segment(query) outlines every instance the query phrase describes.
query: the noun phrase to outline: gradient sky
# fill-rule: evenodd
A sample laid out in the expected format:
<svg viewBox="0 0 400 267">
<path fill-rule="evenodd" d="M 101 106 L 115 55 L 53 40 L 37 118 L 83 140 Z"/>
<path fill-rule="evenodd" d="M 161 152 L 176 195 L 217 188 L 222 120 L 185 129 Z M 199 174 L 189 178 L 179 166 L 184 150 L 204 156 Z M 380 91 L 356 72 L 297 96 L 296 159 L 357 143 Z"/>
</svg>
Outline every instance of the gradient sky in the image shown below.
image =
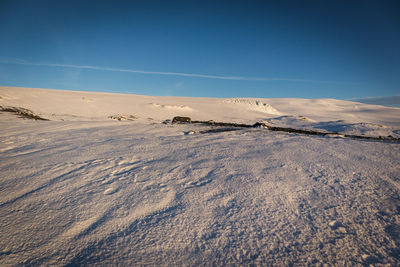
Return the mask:
<svg viewBox="0 0 400 267">
<path fill-rule="evenodd" d="M 0 85 L 60 89 L 117 92 L 150 95 L 194 96 L 211 97 L 262 97 L 266 98 L 285 97 L 349 99 L 371 96 L 383 96 L 400 95 L 400 1 L 375 0 L 309 1 L 143 1 L 28 0 L 0 0 Z"/>
</svg>

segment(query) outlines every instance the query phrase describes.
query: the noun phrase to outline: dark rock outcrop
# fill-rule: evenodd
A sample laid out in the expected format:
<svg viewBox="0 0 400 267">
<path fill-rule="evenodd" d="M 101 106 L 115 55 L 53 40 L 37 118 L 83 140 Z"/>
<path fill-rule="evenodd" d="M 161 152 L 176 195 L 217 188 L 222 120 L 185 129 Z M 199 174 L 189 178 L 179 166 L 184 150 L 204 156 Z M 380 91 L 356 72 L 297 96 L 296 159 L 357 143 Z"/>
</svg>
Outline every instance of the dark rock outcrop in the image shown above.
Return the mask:
<svg viewBox="0 0 400 267">
<path fill-rule="evenodd" d="M 43 118 L 33 113 L 31 110 L 19 107 L 6 107 L 0 106 L 0 111 L 4 112 L 8 112 L 13 113 L 19 116 L 20 118 L 38 120 L 49 121 L 49 119 Z"/>
<path fill-rule="evenodd" d="M 207 121 L 193 121 L 188 117 L 183 117 L 177 116 L 173 118 L 172 123 L 184 123 L 199 124 L 211 126 L 216 127 L 225 127 L 223 128 L 214 128 L 210 130 L 203 131 L 199 132 L 201 133 L 222 132 L 235 130 L 234 128 L 262 128 L 271 131 L 275 131 L 292 133 L 299 134 L 311 135 L 326 136 L 334 136 L 350 138 L 356 139 L 373 140 L 387 141 L 394 142 L 400 142 L 400 138 L 395 138 L 391 136 L 384 137 L 382 136 L 377 137 L 369 136 L 362 136 L 358 135 L 344 134 L 337 132 L 322 132 L 317 130 L 311 129 L 301 129 L 282 127 L 272 126 L 265 124 L 267 123 L 259 122 L 251 125 L 247 124 L 232 123 L 216 122 L 211 120 Z"/>
<path fill-rule="evenodd" d="M 190 117 L 175 116 L 172 120 L 172 123 L 190 123 L 192 122 Z"/>
</svg>

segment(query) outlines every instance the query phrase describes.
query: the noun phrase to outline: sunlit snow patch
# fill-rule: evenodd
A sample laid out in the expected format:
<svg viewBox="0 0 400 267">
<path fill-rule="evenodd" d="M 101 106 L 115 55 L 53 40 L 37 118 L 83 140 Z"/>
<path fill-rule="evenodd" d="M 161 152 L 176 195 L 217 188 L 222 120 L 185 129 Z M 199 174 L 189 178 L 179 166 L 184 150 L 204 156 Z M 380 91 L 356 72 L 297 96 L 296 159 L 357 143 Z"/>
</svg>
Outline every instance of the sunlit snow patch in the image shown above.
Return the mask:
<svg viewBox="0 0 400 267">
<path fill-rule="evenodd" d="M 227 99 L 222 101 L 225 103 L 233 104 L 246 109 L 249 110 L 257 111 L 275 115 L 281 115 L 281 113 L 270 105 L 259 100 L 249 99 L 242 99 L 236 98 L 238 99 Z"/>
<path fill-rule="evenodd" d="M 154 103 L 149 103 L 150 106 L 157 108 L 170 110 L 183 111 L 192 111 L 194 110 L 190 107 L 185 105 L 169 105 Z"/>
</svg>

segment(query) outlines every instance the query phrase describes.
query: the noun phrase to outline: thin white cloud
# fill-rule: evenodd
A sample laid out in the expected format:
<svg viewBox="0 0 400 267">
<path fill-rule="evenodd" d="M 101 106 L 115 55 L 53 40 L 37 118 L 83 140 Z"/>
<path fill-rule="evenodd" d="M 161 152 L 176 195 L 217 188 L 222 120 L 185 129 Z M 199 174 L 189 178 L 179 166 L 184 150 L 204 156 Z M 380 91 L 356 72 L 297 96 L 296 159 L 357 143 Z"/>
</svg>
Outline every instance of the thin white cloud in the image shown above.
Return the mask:
<svg viewBox="0 0 400 267">
<path fill-rule="evenodd" d="M 0 59 L 0 63 L 11 64 L 25 65 L 32 66 L 55 67 L 67 68 L 96 70 L 105 71 L 122 72 L 143 74 L 158 75 L 176 76 L 191 77 L 211 79 L 233 80 L 250 81 L 287 81 L 296 82 L 319 83 L 339 83 L 337 82 L 317 80 L 302 79 L 282 78 L 274 78 L 254 77 L 232 76 L 215 75 L 190 73 L 174 72 L 148 71 L 143 70 L 125 69 L 119 68 L 103 67 L 87 65 L 58 64 L 46 63 L 34 63 L 23 60 L 9 59 Z"/>
</svg>

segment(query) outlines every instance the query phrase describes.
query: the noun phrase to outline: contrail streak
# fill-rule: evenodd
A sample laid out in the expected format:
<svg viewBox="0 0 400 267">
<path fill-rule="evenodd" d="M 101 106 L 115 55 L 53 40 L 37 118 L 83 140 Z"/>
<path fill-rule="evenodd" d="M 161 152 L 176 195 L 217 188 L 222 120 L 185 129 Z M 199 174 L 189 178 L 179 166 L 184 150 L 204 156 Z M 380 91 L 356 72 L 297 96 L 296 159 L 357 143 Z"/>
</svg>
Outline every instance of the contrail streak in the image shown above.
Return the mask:
<svg viewBox="0 0 400 267">
<path fill-rule="evenodd" d="M 34 63 L 21 60 L 6 60 L 0 59 L 0 63 L 13 64 L 35 66 L 54 67 L 95 70 L 119 72 L 134 73 L 156 75 L 176 76 L 191 77 L 211 79 L 231 80 L 252 81 L 288 81 L 297 82 L 320 83 L 335 83 L 337 82 L 316 80 L 303 79 L 281 78 L 272 78 L 254 77 L 232 76 L 212 75 L 204 74 L 173 72 L 149 71 L 142 70 L 126 69 L 119 68 L 103 67 L 87 65 L 58 64 L 46 63 Z"/>
</svg>

